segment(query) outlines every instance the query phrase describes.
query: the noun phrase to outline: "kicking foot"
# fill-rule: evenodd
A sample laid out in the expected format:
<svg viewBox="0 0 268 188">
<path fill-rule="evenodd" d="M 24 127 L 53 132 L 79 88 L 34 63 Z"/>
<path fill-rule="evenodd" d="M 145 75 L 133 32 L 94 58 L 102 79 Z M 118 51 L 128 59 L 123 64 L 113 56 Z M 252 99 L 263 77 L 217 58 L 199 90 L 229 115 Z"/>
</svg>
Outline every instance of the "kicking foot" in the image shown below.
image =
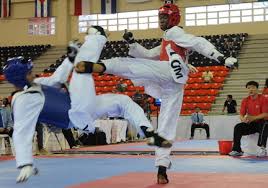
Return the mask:
<svg viewBox="0 0 268 188">
<path fill-rule="evenodd" d="M 151 146 L 156 146 L 165 148 L 169 148 L 172 147 L 172 143 L 164 138 L 158 135 L 158 133 L 155 133 L 153 129 L 152 128 L 144 127 L 146 126 L 141 126 L 141 130 L 142 130 L 144 134 L 147 139 L 147 144 Z"/>
<path fill-rule="evenodd" d="M 97 63 L 86 61 L 82 61 L 78 63 L 77 64 L 75 67 L 75 71 L 78 73 L 101 73 L 105 72 L 106 68 L 106 66 L 102 63 L 101 62 Z"/>
<path fill-rule="evenodd" d="M 164 148 L 168 148 L 172 147 L 172 143 L 169 141 L 160 136 L 156 133 L 155 132 L 153 136 L 148 138 L 147 140 L 147 144 L 151 146 L 156 146 Z"/>
</svg>

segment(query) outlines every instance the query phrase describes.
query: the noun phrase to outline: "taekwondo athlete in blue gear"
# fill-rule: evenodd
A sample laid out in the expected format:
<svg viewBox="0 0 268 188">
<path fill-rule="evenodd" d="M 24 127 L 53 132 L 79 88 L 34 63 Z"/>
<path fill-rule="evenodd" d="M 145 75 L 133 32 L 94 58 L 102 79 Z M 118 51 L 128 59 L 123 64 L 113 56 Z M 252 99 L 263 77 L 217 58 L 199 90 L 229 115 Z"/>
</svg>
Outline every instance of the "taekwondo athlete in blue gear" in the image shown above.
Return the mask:
<svg viewBox="0 0 268 188">
<path fill-rule="evenodd" d="M 21 169 L 21 171 L 17 179 L 17 182 L 22 182 L 27 180 L 31 175 L 36 174 L 37 170 L 33 167 L 32 148 L 32 140 L 34 133 L 36 123 L 40 114 L 42 111 L 42 114 L 47 115 L 44 111 L 50 105 L 55 105 L 56 103 L 48 102 L 53 99 L 46 99 L 53 90 L 52 88 L 42 88 L 40 84 L 55 87 L 60 87 L 61 83 L 65 83 L 73 67 L 72 61 L 75 61 L 77 53 L 80 60 L 85 60 L 93 56 L 98 59 L 102 49 L 107 39 L 105 36 L 99 35 L 99 31 L 86 36 L 86 40 L 79 50 L 82 54 L 79 55 L 78 50 L 74 51 L 74 50 L 80 48 L 73 45 L 68 50 L 68 56 L 57 69 L 51 77 L 43 78 L 36 78 L 32 73 L 32 68 L 33 66 L 31 61 L 27 61 L 20 57 L 11 59 L 8 60 L 7 64 L 4 68 L 4 73 L 7 80 L 17 88 L 18 92 L 13 97 L 12 103 L 14 119 L 14 135 L 13 133 L 16 156 L 17 167 Z M 75 124 L 79 129 L 87 127 L 86 131 L 91 132 L 95 130 L 89 109 L 91 103 L 90 102 L 95 95 L 95 89 L 92 77 L 76 76 L 74 72 L 70 85 L 70 98 L 76 102 L 74 104 L 71 100 L 71 107 L 68 111 L 69 118 L 72 125 Z M 92 88 L 93 93 L 88 97 L 89 92 Z M 82 110 L 88 110 L 88 112 L 82 112 Z M 90 53 L 85 54 L 85 51 L 89 51 Z M 85 87 L 84 83 L 89 84 Z M 71 124 L 67 124 L 63 126 L 68 126 Z M 77 91 L 81 92 L 79 95 Z M 47 116 L 40 116 L 43 118 Z M 65 109 L 67 111 L 67 105 Z M 55 109 L 53 107 L 49 109 Z M 53 125 L 59 125 L 57 123 Z M 61 126 L 62 129 L 63 122 Z"/>
<path fill-rule="evenodd" d="M 68 109 L 70 109 L 70 100 L 68 100 L 64 103 L 63 99 L 69 99 L 69 96 L 64 95 L 60 90 L 56 91 L 57 89 L 52 87 L 59 87 L 61 83 L 65 83 L 74 65 L 66 58 L 58 69 L 53 74 L 51 77 L 43 78 L 34 78 L 32 71 L 33 66 L 31 61 L 26 61 L 21 57 L 17 57 L 8 60 L 6 65 L 3 70 L 6 78 L 10 83 L 14 85 L 17 91 L 12 98 L 12 108 L 14 120 L 14 130 L 13 137 L 16 154 L 17 167 L 21 170 L 16 182 L 22 182 L 27 180 L 32 175 L 36 174 L 39 171 L 33 166 L 32 147 L 32 141 L 36 124 L 39 118 L 45 123 L 51 123 L 62 128 L 66 128 L 71 124 L 68 124 Z M 60 108 L 64 107 L 65 113 L 66 115 L 59 118 L 57 123 L 54 113 L 56 112 L 62 115 L 63 109 L 60 109 L 58 105 L 53 99 L 56 99 L 62 103 Z M 40 85 L 41 83 L 48 86 Z M 51 109 L 55 110 L 50 112 L 49 111 Z"/>
</svg>

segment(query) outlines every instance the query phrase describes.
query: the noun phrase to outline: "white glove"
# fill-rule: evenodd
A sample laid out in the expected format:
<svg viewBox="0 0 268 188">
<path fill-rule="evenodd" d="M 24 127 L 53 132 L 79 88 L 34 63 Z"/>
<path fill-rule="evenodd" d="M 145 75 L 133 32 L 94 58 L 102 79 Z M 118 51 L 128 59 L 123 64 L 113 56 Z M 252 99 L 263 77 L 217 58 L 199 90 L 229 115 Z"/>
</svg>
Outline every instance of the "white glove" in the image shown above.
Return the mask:
<svg viewBox="0 0 268 188">
<path fill-rule="evenodd" d="M 232 57 L 229 57 L 225 59 L 225 63 L 224 63 L 226 67 L 230 68 L 237 67 L 238 67 L 238 60 L 236 58 Z"/>
<path fill-rule="evenodd" d="M 187 65 L 189 69 L 190 73 L 197 73 L 198 72 L 197 68 L 196 68 L 192 65 L 191 64 L 187 64 Z"/>
<path fill-rule="evenodd" d="M 20 171 L 20 173 L 16 180 L 17 183 L 21 183 L 27 181 L 29 177 L 33 175 L 37 175 L 38 173 L 38 169 L 32 166 L 33 165 L 28 165 L 23 167 L 22 167 Z"/>
<path fill-rule="evenodd" d="M 218 62 L 219 62 L 223 64 L 228 68 L 234 68 L 234 67 L 238 68 L 238 61 L 237 59 L 233 57 L 229 57 L 227 58 L 223 56 L 220 56 L 217 58 Z"/>
</svg>

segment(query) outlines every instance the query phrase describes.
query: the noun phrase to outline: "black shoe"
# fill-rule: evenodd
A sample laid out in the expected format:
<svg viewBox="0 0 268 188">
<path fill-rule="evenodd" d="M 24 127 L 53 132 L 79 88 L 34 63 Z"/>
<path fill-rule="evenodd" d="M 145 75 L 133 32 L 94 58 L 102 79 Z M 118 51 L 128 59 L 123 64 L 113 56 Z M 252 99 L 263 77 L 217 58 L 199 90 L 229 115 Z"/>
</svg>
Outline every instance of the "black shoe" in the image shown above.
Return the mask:
<svg viewBox="0 0 268 188">
<path fill-rule="evenodd" d="M 157 180 L 157 184 L 165 184 L 169 183 L 169 182 L 166 171 L 167 169 L 167 167 L 161 166 L 160 165 L 158 169 Z"/>
<path fill-rule="evenodd" d="M 168 148 L 172 147 L 172 143 L 169 141 L 160 136 L 159 136 L 156 132 L 153 136 L 148 138 L 147 143 L 148 145 L 152 146 L 156 146 L 164 148 Z"/>
<path fill-rule="evenodd" d="M 169 183 L 169 181 L 167 175 L 158 174 L 157 177 L 157 184 L 165 184 Z"/>
<path fill-rule="evenodd" d="M 172 147 L 172 143 L 164 138 L 158 135 L 158 133 L 155 133 L 154 130 L 147 128 L 149 127 L 142 126 L 141 128 L 143 132 L 147 139 L 147 144 L 151 146 L 156 146 L 165 148 L 169 148 Z"/>
</svg>

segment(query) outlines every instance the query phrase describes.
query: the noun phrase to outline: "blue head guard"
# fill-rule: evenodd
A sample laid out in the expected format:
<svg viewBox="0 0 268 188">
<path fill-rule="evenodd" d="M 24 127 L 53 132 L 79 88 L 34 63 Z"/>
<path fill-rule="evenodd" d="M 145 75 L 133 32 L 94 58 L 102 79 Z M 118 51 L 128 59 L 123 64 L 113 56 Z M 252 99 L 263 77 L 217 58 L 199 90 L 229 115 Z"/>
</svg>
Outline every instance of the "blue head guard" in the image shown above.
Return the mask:
<svg viewBox="0 0 268 188">
<path fill-rule="evenodd" d="M 26 75 L 32 70 L 33 66 L 32 61 L 30 60 L 26 60 L 22 57 L 16 57 L 14 58 L 8 59 L 6 64 L 3 69 L 3 71 L 4 75 L 8 82 L 9 82 L 17 87 L 22 88 L 26 85 L 29 85 L 28 81 L 26 79 Z"/>
</svg>

